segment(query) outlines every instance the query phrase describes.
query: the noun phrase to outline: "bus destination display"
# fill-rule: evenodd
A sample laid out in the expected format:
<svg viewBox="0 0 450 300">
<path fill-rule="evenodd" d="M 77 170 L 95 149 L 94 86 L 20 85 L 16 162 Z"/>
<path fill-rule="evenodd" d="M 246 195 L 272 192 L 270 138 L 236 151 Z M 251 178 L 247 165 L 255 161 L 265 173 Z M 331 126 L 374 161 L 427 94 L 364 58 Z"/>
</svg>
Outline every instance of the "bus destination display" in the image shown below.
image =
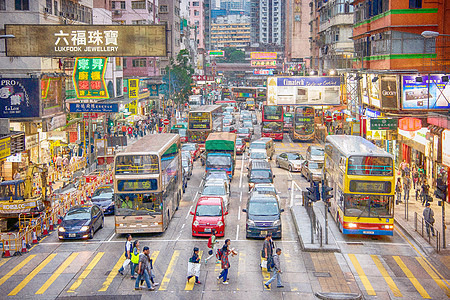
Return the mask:
<svg viewBox="0 0 450 300">
<path fill-rule="evenodd" d="M 157 190 L 158 185 L 157 183 L 157 179 L 138 179 L 134 180 L 118 180 L 117 183 L 117 187 L 118 191 L 122 192 L 131 191 L 140 191 Z"/>
<path fill-rule="evenodd" d="M 351 180 L 349 186 L 349 188 L 350 192 L 367 193 L 390 193 L 391 191 L 391 182 L 387 181 L 369 181 Z"/>
<path fill-rule="evenodd" d="M 189 129 L 210 129 L 210 118 L 208 117 L 208 113 L 191 113 L 189 117 Z"/>
</svg>

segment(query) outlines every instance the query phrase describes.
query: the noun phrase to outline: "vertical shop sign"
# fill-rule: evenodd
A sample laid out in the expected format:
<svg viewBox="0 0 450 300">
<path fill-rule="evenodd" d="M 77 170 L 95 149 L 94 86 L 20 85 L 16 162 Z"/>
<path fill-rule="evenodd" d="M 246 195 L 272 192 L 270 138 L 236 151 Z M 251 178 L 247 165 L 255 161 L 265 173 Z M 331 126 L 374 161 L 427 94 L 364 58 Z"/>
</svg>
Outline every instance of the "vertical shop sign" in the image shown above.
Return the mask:
<svg viewBox="0 0 450 300">
<path fill-rule="evenodd" d="M 109 98 L 109 97 L 104 78 L 106 67 L 107 57 L 93 57 L 91 58 L 76 58 L 73 74 L 73 80 L 77 96 L 77 98 L 82 99 L 105 99 Z"/>
<path fill-rule="evenodd" d="M 381 97 L 381 108 L 386 109 L 398 109 L 398 99 L 397 84 L 397 80 L 395 76 L 383 76 L 381 79 L 380 88 L 381 90 L 380 95 L 381 93 L 380 99 Z"/>
<path fill-rule="evenodd" d="M 129 98 L 138 98 L 139 84 L 139 79 L 128 79 L 128 90 Z"/>
<path fill-rule="evenodd" d="M 442 133 L 442 163 L 448 167 L 450 167 L 450 130 L 444 130 Z"/>
</svg>

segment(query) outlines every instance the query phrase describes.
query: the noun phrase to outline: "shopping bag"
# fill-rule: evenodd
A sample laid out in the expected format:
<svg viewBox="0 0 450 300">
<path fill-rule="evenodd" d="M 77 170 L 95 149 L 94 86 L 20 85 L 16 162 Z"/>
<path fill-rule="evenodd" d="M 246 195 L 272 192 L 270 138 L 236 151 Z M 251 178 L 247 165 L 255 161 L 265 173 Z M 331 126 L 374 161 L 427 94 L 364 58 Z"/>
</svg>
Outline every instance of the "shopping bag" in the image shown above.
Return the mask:
<svg viewBox="0 0 450 300">
<path fill-rule="evenodd" d="M 263 260 L 261 263 L 261 268 L 266 268 L 267 270 L 267 260 Z"/>
<path fill-rule="evenodd" d="M 188 262 L 188 269 L 187 276 L 197 276 L 197 278 L 200 274 L 200 263 L 196 263 Z"/>
</svg>

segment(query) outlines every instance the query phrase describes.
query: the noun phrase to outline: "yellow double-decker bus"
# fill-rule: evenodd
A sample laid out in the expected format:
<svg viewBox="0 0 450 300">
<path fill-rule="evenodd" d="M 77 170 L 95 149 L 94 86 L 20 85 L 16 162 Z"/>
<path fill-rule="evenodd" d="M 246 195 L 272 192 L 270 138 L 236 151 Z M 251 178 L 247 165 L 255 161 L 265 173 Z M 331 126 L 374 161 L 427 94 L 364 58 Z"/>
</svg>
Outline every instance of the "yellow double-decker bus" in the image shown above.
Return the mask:
<svg viewBox="0 0 450 300">
<path fill-rule="evenodd" d="M 193 143 L 198 143 L 202 149 L 209 134 L 214 131 L 222 131 L 222 105 L 207 105 L 198 107 L 189 111 L 188 118 L 188 123 L 187 136 L 188 142 Z"/>
<path fill-rule="evenodd" d="M 367 140 L 359 136 L 331 135 L 326 138 L 325 151 L 324 178 L 324 184 L 333 188 L 333 197 L 330 201 L 330 211 L 336 221 L 341 232 L 345 234 L 384 235 L 393 235 L 394 223 L 394 190 L 395 181 L 393 159 L 392 155 L 376 146 Z"/>
</svg>

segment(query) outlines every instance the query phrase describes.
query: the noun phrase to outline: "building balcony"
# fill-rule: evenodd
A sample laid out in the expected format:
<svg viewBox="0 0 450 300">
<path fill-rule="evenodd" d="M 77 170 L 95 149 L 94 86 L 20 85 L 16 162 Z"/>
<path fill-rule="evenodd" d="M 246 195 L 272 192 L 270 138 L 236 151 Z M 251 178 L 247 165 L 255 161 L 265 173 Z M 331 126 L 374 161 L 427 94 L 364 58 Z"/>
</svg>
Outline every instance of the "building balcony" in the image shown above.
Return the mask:
<svg viewBox="0 0 450 300">
<path fill-rule="evenodd" d="M 340 26 L 344 25 L 353 26 L 353 14 L 339 14 L 324 23 L 319 25 L 319 32 L 322 32 L 333 26 L 342 25 Z"/>
</svg>

